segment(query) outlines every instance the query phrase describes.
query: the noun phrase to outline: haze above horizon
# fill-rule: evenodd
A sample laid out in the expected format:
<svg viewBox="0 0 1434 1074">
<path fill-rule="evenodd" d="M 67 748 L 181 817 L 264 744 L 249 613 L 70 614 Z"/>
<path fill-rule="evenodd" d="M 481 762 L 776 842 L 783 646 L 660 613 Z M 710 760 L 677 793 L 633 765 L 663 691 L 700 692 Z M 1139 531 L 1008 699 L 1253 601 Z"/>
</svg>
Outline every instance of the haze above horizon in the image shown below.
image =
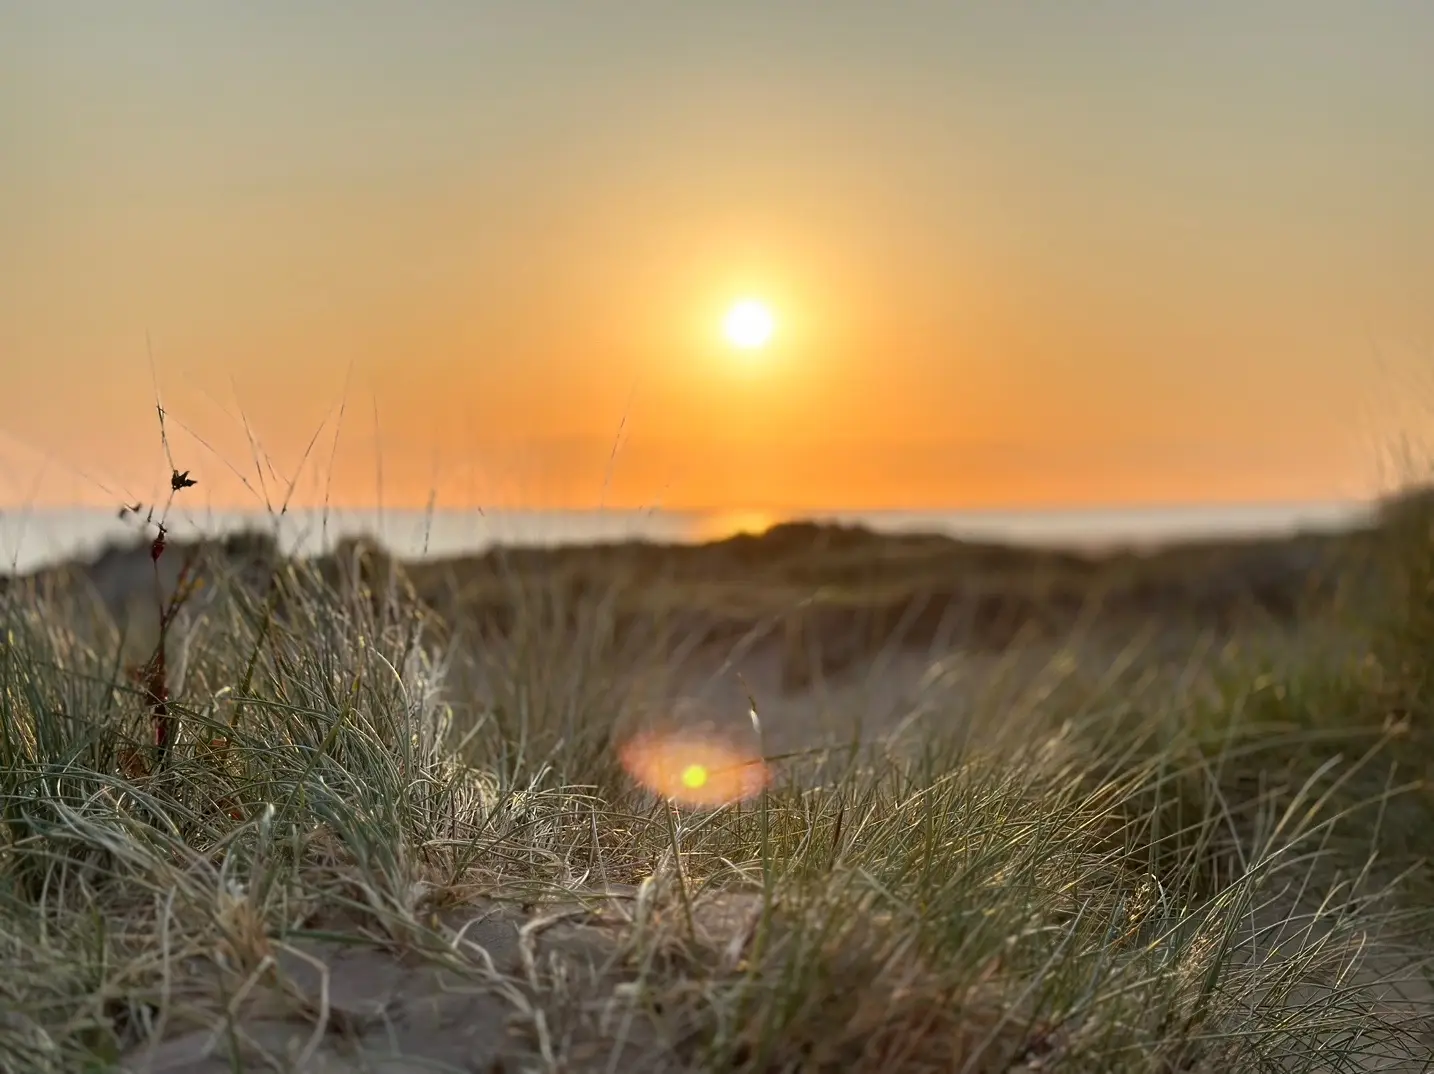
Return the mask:
<svg viewBox="0 0 1434 1074">
<path fill-rule="evenodd" d="M 174 463 L 199 478 L 191 503 L 252 509 L 279 502 L 297 472 L 293 502 L 586 506 L 939 508 L 1351 500 L 1374 493 L 1385 450 L 1421 436 L 1434 388 L 1423 369 L 1434 354 L 1434 7 L 1400 3 L 1027 4 L 660 4 L 653 0 L 205 5 L 79 0 L 0 8 L 0 504 L 101 504 L 160 497 L 169 473 L 154 411 L 158 391 Z"/>
</svg>

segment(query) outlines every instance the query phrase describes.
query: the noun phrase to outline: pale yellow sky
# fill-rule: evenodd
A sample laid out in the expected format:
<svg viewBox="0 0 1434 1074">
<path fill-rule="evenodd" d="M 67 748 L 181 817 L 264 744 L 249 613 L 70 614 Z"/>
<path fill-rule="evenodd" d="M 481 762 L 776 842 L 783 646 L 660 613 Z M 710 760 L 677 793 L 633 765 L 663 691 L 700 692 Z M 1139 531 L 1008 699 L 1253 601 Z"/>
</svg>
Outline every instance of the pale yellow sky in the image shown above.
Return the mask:
<svg viewBox="0 0 1434 1074">
<path fill-rule="evenodd" d="M 291 471 L 328 414 L 348 399 L 336 453 L 328 424 L 305 470 L 299 495 L 355 504 L 374 499 L 380 455 L 386 502 L 593 504 L 862 508 L 1337 498 L 1367 492 L 1377 453 L 1423 413 L 1412 395 L 1434 350 L 1434 45 L 1434 6 L 1420 3 L 988 4 L 545 2 L 237 4 L 34 2 L 0 7 L 0 502 L 91 502 L 152 489 L 161 467 L 147 337 L 166 407 L 210 446 L 171 426 L 176 457 L 217 503 L 254 504 L 234 470 L 258 487 L 240 411 L 280 471 Z M 767 300 L 779 321 L 773 344 L 753 359 L 720 337 L 723 311 L 744 294 Z M 605 476 L 619 426 L 625 439 L 609 483 Z"/>
</svg>

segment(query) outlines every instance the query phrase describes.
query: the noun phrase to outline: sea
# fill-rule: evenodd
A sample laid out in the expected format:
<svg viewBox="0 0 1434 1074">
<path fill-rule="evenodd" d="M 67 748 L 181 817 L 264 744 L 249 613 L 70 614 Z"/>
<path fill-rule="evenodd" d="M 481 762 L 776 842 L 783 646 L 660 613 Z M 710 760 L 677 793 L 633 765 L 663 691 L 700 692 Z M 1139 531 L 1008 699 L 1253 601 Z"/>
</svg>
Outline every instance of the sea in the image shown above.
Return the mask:
<svg viewBox="0 0 1434 1074">
<path fill-rule="evenodd" d="M 385 509 L 313 508 L 292 509 L 280 516 L 238 511 L 174 511 L 164 520 L 171 538 L 210 537 L 245 529 L 272 533 L 286 552 L 303 555 L 322 553 L 343 537 L 372 536 L 400 558 L 452 557 L 482 552 L 493 547 L 581 545 L 639 540 L 663 544 L 701 543 L 744 533 L 759 533 L 780 522 L 805 521 L 863 526 L 877 532 L 938 534 L 966 540 L 1095 551 L 1124 547 L 1150 548 L 1179 541 L 1338 531 L 1366 524 L 1374 509 L 1373 503 L 1345 502 L 1033 509 L 832 511 L 604 509 L 574 510 Z M 27 573 L 48 564 L 91 557 L 111 543 L 130 543 L 155 532 L 141 520 L 98 508 L 0 507 L 0 572 Z"/>
</svg>

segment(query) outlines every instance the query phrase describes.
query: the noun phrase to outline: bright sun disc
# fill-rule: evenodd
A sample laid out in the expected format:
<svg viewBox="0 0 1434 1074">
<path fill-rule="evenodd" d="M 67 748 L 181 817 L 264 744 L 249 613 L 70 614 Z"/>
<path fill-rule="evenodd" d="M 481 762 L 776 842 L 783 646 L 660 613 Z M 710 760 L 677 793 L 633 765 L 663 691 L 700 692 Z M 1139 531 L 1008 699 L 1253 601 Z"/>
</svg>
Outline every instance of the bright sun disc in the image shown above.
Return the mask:
<svg viewBox="0 0 1434 1074">
<path fill-rule="evenodd" d="M 762 347 L 770 340 L 775 326 L 772 314 L 762 303 L 750 299 L 737 302 L 727 314 L 724 321 L 724 331 L 730 342 L 741 349 L 756 349 Z"/>
</svg>

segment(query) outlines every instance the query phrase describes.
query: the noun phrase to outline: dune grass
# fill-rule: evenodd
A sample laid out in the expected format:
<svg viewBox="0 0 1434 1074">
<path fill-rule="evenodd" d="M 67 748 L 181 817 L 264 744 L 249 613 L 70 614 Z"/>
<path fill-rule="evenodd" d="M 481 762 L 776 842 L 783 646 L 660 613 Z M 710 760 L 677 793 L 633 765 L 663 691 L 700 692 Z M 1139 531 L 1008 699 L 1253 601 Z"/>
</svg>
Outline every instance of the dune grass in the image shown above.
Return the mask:
<svg viewBox="0 0 1434 1074">
<path fill-rule="evenodd" d="M 1312 642 L 1262 657 L 1232 646 L 1199 656 L 1206 689 L 1154 687 L 1137 659 L 1083 686 L 1032 691 L 1018 707 L 993 701 L 949 716 L 951 731 L 773 760 L 776 781 L 756 799 L 706 811 L 668 805 L 634 784 L 618 766 L 610 737 L 625 704 L 618 643 L 604 631 L 601 593 L 583 615 L 557 614 L 527 590 L 503 639 L 434 621 L 393 583 L 371 592 L 288 562 L 256 589 L 212 571 L 186 611 L 183 687 L 156 689 L 155 666 L 132 675 L 114 626 L 75 602 L 11 587 L 0 603 L 0 1069 L 63 1072 L 152 1068 L 166 1041 L 201 1039 L 219 1064 L 172 1069 L 421 1069 L 391 1059 L 396 1016 L 341 1003 L 337 973 L 304 985 L 317 944 L 443 971 L 455 1026 L 428 1031 L 429 1058 L 467 1070 L 978 1071 L 1329 1071 L 1426 1069 L 1434 1046 L 1429 960 L 1434 951 L 1427 853 L 1434 844 L 1423 654 L 1433 638 L 1407 610 L 1377 628 L 1376 657 L 1328 659 Z M 512 958 L 470 938 L 478 909 L 511 922 Z M 454 686 L 479 662 L 494 700 L 480 705 Z M 1407 535 L 1396 552 L 1417 569 L 1428 545 Z M 259 1031 L 277 1024 L 294 1031 L 282 1047 Z M 443 1044 L 462 1030 L 465 1060 Z"/>
</svg>

